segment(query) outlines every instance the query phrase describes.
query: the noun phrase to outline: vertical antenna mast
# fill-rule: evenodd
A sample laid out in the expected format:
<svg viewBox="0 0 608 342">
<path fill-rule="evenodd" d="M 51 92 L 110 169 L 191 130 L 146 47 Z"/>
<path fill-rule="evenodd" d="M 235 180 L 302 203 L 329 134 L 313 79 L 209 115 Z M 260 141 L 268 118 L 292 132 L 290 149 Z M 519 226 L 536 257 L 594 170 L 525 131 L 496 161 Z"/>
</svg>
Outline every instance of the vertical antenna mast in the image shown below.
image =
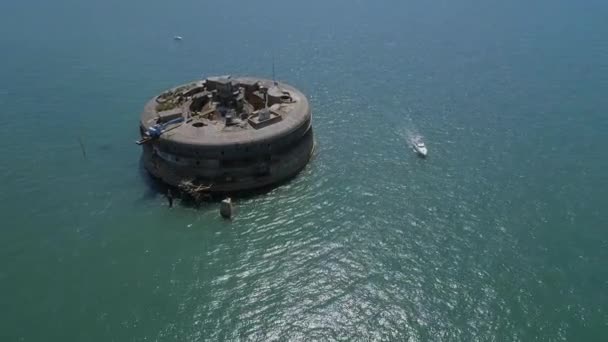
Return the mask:
<svg viewBox="0 0 608 342">
<path fill-rule="evenodd" d="M 272 56 L 272 77 L 273 83 L 276 85 L 277 84 L 275 76 L 275 64 L 274 53 Z"/>
</svg>

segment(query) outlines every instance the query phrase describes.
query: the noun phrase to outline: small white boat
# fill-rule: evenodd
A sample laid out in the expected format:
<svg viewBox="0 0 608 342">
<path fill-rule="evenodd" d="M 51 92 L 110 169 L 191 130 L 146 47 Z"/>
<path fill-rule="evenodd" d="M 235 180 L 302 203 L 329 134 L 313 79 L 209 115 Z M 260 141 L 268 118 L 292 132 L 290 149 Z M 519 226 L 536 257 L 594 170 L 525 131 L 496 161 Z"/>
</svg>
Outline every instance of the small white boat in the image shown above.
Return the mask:
<svg viewBox="0 0 608 342">
<path fill-rule="evenodd" d="M 427 148 L 424 143 L 420 138 L 416 138 L 413 142 L 413 146 L 414 150 L 418 155 L 422 157 L 426 157 L 428 152 Z"/>
<path fill-rule="evenodd" d="M 172 38 L 176 41 L 180 41 L 184 39 L 183 38 L 182 36 L 174 36 L 174 38 Z"/>
</svg>

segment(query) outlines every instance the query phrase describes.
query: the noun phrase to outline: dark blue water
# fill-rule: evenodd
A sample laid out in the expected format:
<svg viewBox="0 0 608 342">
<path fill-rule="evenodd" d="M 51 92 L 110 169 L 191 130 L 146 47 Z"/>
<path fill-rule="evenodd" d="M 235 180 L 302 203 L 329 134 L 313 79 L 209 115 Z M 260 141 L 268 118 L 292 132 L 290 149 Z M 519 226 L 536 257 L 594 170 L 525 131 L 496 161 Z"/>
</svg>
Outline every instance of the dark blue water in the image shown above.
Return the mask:
<svg viewBox="0 0 608 342">
<path fill-rule="evenodd" d="M 601 1 L 362 1 L 254 2 L 63 0 L 0 3 L 0 218 L 0 336 L 2 341 L 384 340 L 437 341 L 604 341 L 608 335 L 608 216 L 606 212 L 608 119 L 608 4 Z M 303 90 L 312 100 L 318 152 L 311 164 L 294 180 L 268 193 L 236 201 L 240 212 L 232 222 L 221 221 L 216 204 L 168 209 L 165 199 L 151 187 L 139 164 L 140 151 L 135 144 L 139 114 L 146 100 L 163 89 L 208 75 L 227 74 L 271 77 L 274 58 L 277 78 Z M 409 138 L 423 134 L 431 153 L 427 160 L 418 159 L 407 146 Z"/>
</svg>

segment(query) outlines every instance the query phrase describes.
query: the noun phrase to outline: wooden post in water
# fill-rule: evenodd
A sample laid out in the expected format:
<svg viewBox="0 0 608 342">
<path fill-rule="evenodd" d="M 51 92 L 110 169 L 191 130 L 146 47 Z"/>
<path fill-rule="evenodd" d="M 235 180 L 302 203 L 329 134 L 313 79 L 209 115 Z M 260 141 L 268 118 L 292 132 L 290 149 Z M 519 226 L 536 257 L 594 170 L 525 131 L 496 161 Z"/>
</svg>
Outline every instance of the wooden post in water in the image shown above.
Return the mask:
<svg viewBox="0 0 608 342">
<path fill-rule="evenodd" d="M 226 219 L 230 219 L 232 217 L 233 213 L 233 205 L 231 200 L 229 197 L 223 200 L 222 201 L 220 207 L 220 213 L 222 217 Z"/>
</svg>

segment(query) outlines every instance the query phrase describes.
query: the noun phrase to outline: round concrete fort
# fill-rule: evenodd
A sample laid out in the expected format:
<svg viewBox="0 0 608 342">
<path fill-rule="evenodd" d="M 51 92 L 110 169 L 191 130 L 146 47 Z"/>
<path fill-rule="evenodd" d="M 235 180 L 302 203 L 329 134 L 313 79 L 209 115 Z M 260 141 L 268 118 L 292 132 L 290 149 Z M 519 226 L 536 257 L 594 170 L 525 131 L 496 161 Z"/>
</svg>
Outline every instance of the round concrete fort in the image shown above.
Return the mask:
<svg viewBox="0 0 608 342">
<path fill-rule="evenodd" d="M 180 188 L 185 193 L 196 196 L 203 193 L 243 191 L 268 186 L 285 180 L 296 175 L 309 161 L 314 149 L 314 142 L 311 121 L 311 110 L 307 98 L 298 89 L 283 83 L 259 78 L 219 76 L 183 85 L 169 90 L 150 100 L 141 115 L 140 126 L 141 139 L 137 143 L 143 146 L 143 163 L 148 172 L 169 185 Z"/>
</svg>

